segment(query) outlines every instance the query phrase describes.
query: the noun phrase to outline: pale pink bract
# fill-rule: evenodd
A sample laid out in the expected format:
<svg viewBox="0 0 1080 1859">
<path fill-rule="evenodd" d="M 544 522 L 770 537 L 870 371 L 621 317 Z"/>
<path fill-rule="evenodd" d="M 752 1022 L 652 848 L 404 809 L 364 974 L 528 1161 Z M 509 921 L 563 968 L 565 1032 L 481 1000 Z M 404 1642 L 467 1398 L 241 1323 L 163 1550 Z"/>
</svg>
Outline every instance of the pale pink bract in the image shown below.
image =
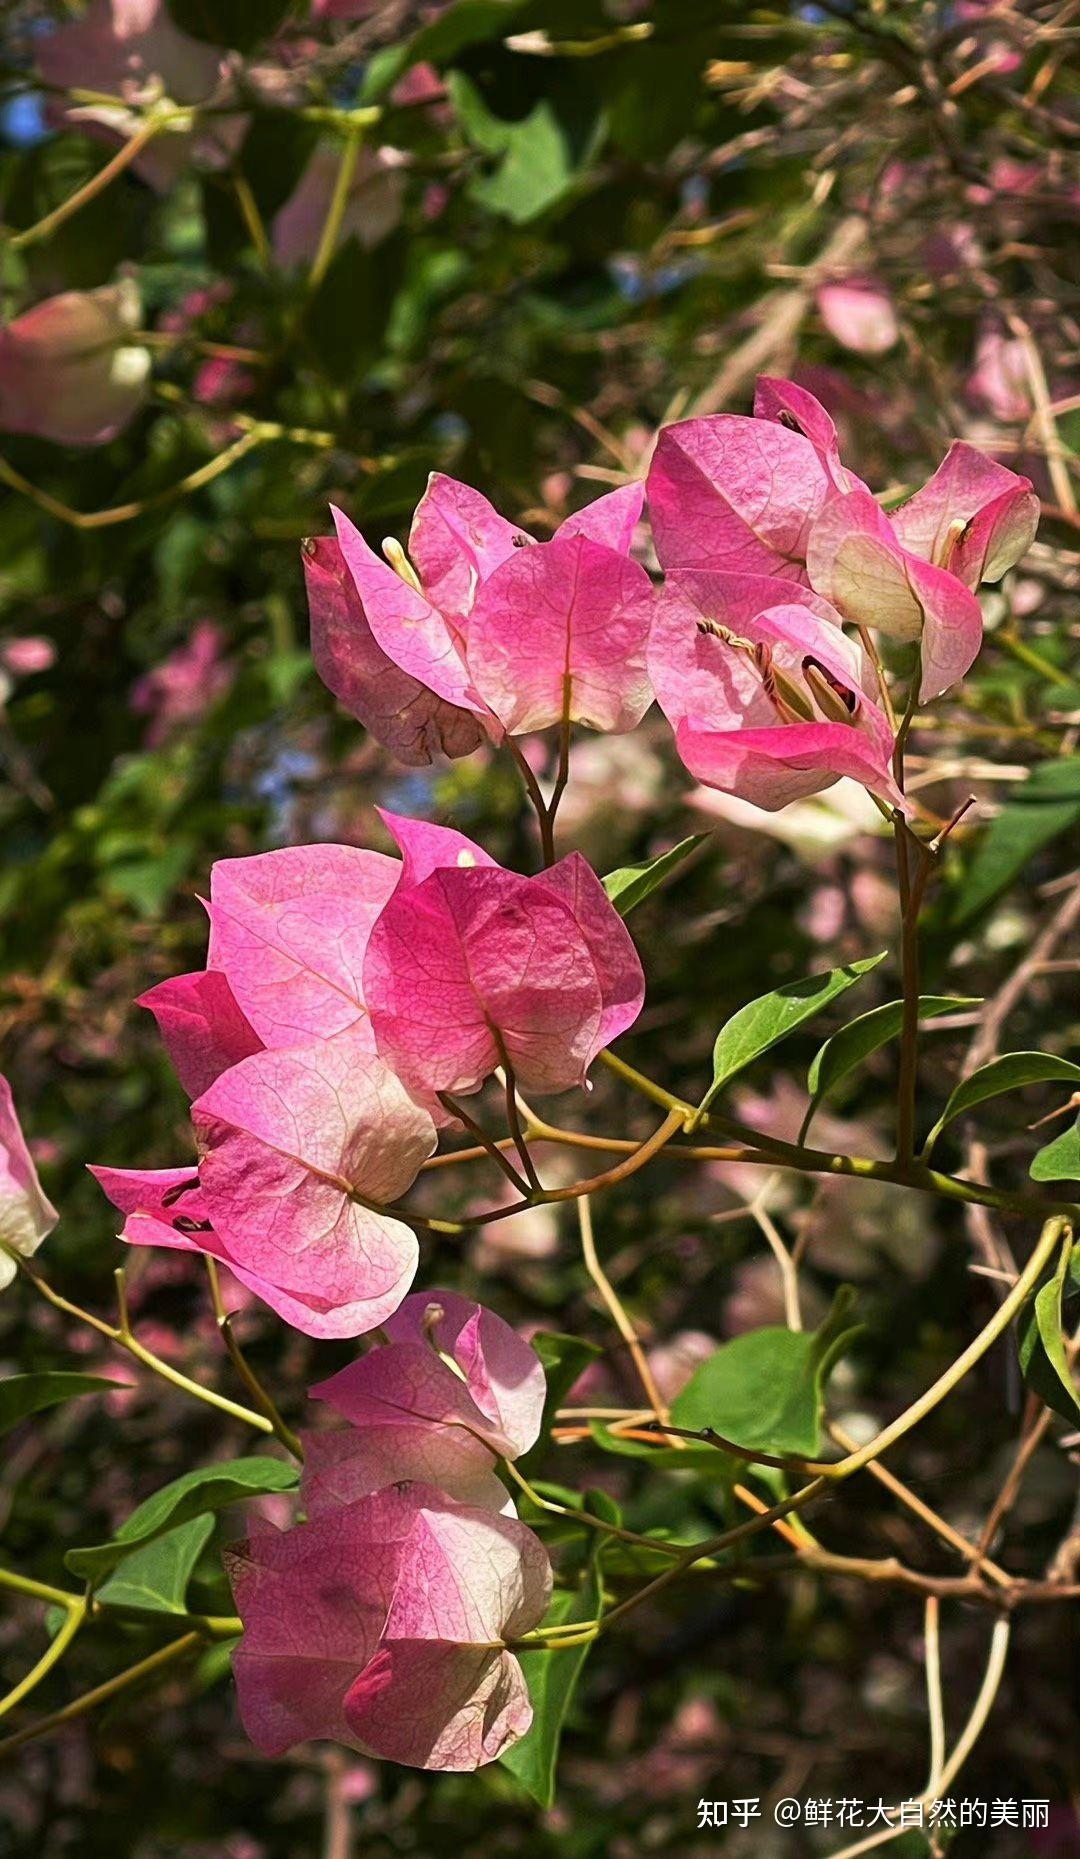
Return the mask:
<svg viewBox="0 0 1080 1859">
<path fill-rule="evenodd" d="M 134 339 L 142 317 L 139 293 L 131 278 L 89 291 L 67 291 L 40 302 L 0 328 L 0 430 L 34 435 L 63 445 L 96 446 L 109 441 L 131 420 L 146 396 L 151 365 L 150 352 Z"/>
<path fill-rule="evenodd" d="M 346 845 L 318 844 L 278 849 L 244 858 L 217 861 L 211 873 L 208 967 L 222 970 L 242 1012 L 265 1045 L 280 1048 L 331 1035 L 362 1022 L 366 1014 L 362 982 L 364 956 L 372 925 L 394 890 L 399 870 L 396 861 L 378 852 Z"/>
<path fill-rule="evenodd" d="M 0 1074 L 0 1241 L 0 1290 L 15 1278 L 17 1268 L 11 1252 L 30 1258 L 56 1225 L 59 1215 L 43 1192 L 19 1122 L 8 1080 Z"/>
<path fill-rule="evenodd" d="M 497 1458 L 516 1458 L 534 1443 L 540 1427 L 546 1384 L 542 1367 L 533 1349 L 493 1312 L 452 1291 L 436 1290 L 411 1294 L 383 1327 L 387 1340 L 309 1392 L 351 1423 L 348 1427 L 307 1434 L 302 1498 L 310 1516 L 410 1476 L 436 1486 L 460 1502 L 513 1511 L 513 1504 L 494 1470 Z"/>
<path fill-rule="evenodd" d="M 200 1178 L 211 1222 L 237 1263 L 289 1292 L 334 1308 L 350 1306 L 355 1335 L 378 1325 L 399 1306 L 415 1273 L 418 1251 L 413 1229 L 383 1209 L 405 1192 L 436 1143 L 434 1124 L 372 1050 L 366 1027 L 352 1027 L 314 1044 L 258 1052 L 223 1073 L 193 1105 L 192 1114 L 200 1155 Z"/>
</svg>

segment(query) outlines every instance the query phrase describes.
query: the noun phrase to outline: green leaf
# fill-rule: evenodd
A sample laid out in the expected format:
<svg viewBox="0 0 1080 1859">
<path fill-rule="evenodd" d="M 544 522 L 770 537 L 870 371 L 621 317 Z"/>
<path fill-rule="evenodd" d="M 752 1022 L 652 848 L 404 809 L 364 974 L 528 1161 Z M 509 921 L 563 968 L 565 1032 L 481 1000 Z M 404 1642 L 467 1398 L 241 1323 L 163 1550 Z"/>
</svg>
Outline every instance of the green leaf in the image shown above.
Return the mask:
<svg viewBox="0 0 1080 1859">
<path fill-rule="evenodd" d="M 617 869 L 603 878 L 604 889 L 620 915 L 624 917 L 655 890 L 709 835 L 702 833 L 690 836 L 654 859 Z"/>
<path fill-rule="evenodd" d="M 540 1431 L 536 1444 L 520 1460 L 521 1467 L 528 1475 L 528 1468 L 541 1456 L 550 1432 L 556 1410 L 563 1402 L 568 1391 L 588 1366 L 601 1352 L 597 1346 L 581 1338 L 555 1332 L 540 1332 L 531 1339 L 533 1348 L 539 1357 L 546 1376 L 547 1388 Z"/>
<path fill-rule="evenodd" d="M 97 1599 L 103 1603 L 155 1613 L 183 1613 L 188 1582 L 201 1552 L 214 1528 L 213 1515 L 203 1514 L 191 1518 L 128 1555 L 122 1566 L 97 1590 Z"/>
<path fill-rule="evenodd" d="M 795 1332 L 779 1327 L 763 1327 L 732 1339 L 701 1364 L 671 1407 L 673 1422 L 699 1432 L 711 1427 L 737 1445 L 764 1452 L 814 1458 L 820 1451 L 825 1388 L 834 1364 L 857 1330 L 848 1323 L 855 1296 L 849 1287 L 841 1287 L 823 1324 L 814 1332 Z"/>
<path fill-rule="evenodd" d="M 299 1476 L 295 1467 L 271 1458 L 246 1457 L 189 1472 L 152 1495 L 125 1520 L 111 1542 L 98 1546 L 72 1549 L 65 1557 L 65 1564 L 72 1573 L 91 1582 L 98 1582 L 134 1551 L 192 1518 L 265 1493 L 293 1489 Z"/>
<path fill-rule="evenodd" d="M 1050 1182 L 1062 1180 L 1080 1180 L 1080 1118 L 1076 1123 L 1039 1151 L 1031 1162 L 1029 1173 L 1033 1181 Z"/>
<path fill-rule="evenodd" d="M 994 1097 L 1033 1083 L 1058 1081 L 1080 1085 L 1080 1066 L 1068 1060 L 1040 1052 L 1020 1052 L 1004 1055 L 980 1068 L 958 1084 L 950 1095 L 943 1113 L 931 1132 L 924 1149 L 924 1158 L 929 1155 L 941 1131 L 961 1114 Z"/>
<path fill-rule="evenodd" d="M 562 1729 L 591 1643 L 587 1642 L 563 1651 L 541 1650 L 518 1653 L 534 1711 L 532 1726 L 523 1738 L 499 1758 L 531 1796 L 546 1810 L 554 1802 L 557 1759 Z M 603 1594 L 600 1566 L 603 1544 L 598 1542 L 591 1555 L 580 1587 L 575 1592 L 556 1591 L 543 1625 L 549 1626 L 596 1619 L 602 1610 Z"/>
<path fill-rule="evenodd" d="M 806 1082 L 815 1109 L 824 1095 L 873 1053 L 898 1036 L 902 1028 L 903 1000 L 897 1000 L 879 1005 L 858 1017 L 825 1041 L 810 1065 Z M 919 1019 L 924 1020 L 980 1004 L 977 997 L 948 997 L 926 995 L 919 998 Z"/>
<path fill-rule="evenodd" d="M 1040 849 L 1080 822 L 1080 757 L 1068 757 L 1039 765 L 987 829 L 963 880 L 961 893 L 952 914 L 955 925 L 965 924 L 1006 888 Z"/>
<path fill-rule="evenodd" d="M 1055 1273 L 1027 1303 L 1018 1323 L 1018 1346 L 1020 1363 L 1027 1385 L 1043 1402 L 1075 1425 L 1080 1418 L 1080 1398 L 1065 1351 L 1062 1308 L 1073 1243 L 1070 1235 L 1063 1244 Z"/>
<path fill-rule="evenodd" d="M 503 119 L 489 109 L 476 86 L 460 70 L 448 74 L 448 89 L 464 133 L 475 149 L 496 159 L 494 170 L 471 181 L 470 195 L 483 206 L 521 226 L 535 218 L 566 196 L 599 147 L 605 125 L 597 97 L 577 90 L 545 95 L 523 119 Z"/>
<path fill-rule="evenodd" d="M 63 1403 L 87 1393 L 127 1385 L 93 1375 L 63 1371 L 37 1371 L 11 1377 L 0 1382 L 0 1437 L 32 1414 Z"/>
<path fill-rule="evenodd" d="M 885 958 L 885 953 L 788 984 L 747 1004 L 726 1023 L 716 1039 L 713 1056 L 714 1077 L 700 1108 L 706 1110 L 727 1081 L 854 985 Z"/>
<path fill-rule="evenodd" d="M 177 28 L 198 40 L 240 51 L 250 50 L 275 34 L 291 10 L 293 0 L 167 0 L 168 11 Z"/>
</svg>

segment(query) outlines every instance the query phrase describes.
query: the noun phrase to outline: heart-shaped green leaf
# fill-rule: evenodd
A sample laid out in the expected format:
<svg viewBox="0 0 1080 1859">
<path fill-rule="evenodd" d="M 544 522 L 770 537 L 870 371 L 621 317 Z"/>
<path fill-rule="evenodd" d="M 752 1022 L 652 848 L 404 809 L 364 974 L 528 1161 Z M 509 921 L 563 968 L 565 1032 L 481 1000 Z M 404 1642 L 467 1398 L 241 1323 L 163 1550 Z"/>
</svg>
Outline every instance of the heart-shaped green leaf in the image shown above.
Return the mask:
<svg viewBox="0 0 1080 1859">
<path fill-rule="evenodd" d="M 71 1573 L 96 1584 L 131 1553 L 192 1518 L 267 1493 L 293 1489 L 299 1476 L 295 1467 L 276 1459 L 249 1457 L 198 1469 L 182 1476 L 146 1499 L 122 1524 L 111 1542 L 98 1546 L 72 1549 L 64 1559 Z"/>
<path fill-rule="evenodd" d="M 745 1449 L 812 1459 L 820 1452 L 825 1389 L 832 1367 L 857 1330 L 848 1323 L 855 1297 L 850 1287 L 842 1287 L 821 1327 L 810 1333 L 769 1326 L 750 1331 L 724 1344 L 697 1369 L 672 1406 L 672 1421 L 695 1431 L 713 1430 Z"/>
<path fill-rule="evenodd" d="M 184 1613 L 188 1582 L 201 1552 L 214 1528 L 214 1517 L 208 1513 L 192 1518 L 132 1552 L 97 1591 L 97 1600 L 102 1604 L 154 1613 Z"/>
</svg>

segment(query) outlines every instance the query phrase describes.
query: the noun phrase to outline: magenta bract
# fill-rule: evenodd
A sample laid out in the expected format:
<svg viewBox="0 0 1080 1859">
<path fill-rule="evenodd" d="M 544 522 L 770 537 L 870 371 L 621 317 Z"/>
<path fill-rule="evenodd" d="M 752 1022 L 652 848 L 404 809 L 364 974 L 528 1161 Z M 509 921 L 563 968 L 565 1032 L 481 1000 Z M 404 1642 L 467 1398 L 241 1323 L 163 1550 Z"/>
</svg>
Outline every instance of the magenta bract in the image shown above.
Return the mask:
<svg viewBox="0 0 1080 1859">
<path fill-rule="evenodd" d="M 566 539 L 560 534 L 548 544 L 521 549 L 493 573 L 480 590 L 469 624 L 468 664 L 478 688 L 508 734 L 515 735 L 568 720 L 615 732 L 633 729 L 653 698 L 646 668 L 646 651 L 653 606 L 652 586 L 644 570 L 618 551 L 578 533 Z"/>
<path fill-rule="evenodd" d="M 893 737 L 885 715 L 867 694 L 869 668 L 859 647 L 842 633 L 824 602 L 772 578 L 687 573 L 670 579 L 660 600 L 650 648 L 650 667 L 659 702 L 675 729 L 679 754 L 696 779 L 772 811 L 827 787 L 842 776 L 851 776 L 892 805 L 905 805 L 890 771 Z"/>
<path fill-rule="evenodd" d="M 494 1759 L 529 1729 L 532 1711 L 520 1665 L 504 1644 L 536 1625 L 545 1613 L 551 1589 L 550 1565 L 538 1538 L 514 1519 L 457 1504 L 431 1487 L 407 1482 L 327 1513 L 283 1533 L 265 1524 L 225 1556 L 245 1634 L 233 1659 L 242 1719 L 253 1742 L 274 1756 L 309 1738 L 327 1738 L 409 1766 L 470 1771 Z"/>
<path fill-rule="evenodd" d="M 644 659 L 653 599 L 647 575 L 627 557 L 644 496 L 642 485 L 624 486 L 566 520 L 549 543 L 539 543 L 500 515 L 481 493 L 441 474 L 433 474 L 413 520 L 410 536 L 411 563 L 402 559 L 400 573 L 374 553 L 342 512 L 333 510 L 338 551 L 326 540 L 307 546 L 315 664 L 331 689 L 389 748 L 418 764 L 438 752 L 465 754 L 486 734 L 494 740 L 569 719 L 616 731 L 634 727 L 651 701 Z"/>
<path fill-rule="evenodd" d="M 90 1170 L 107 1196 L 126 1216 L 120 1236 L 126 1243 L 199 1253 L 213 1258 L 295 1329 L 319 1338 L 349 1337 L 363 1332 L 366 1303 L 333 1305 L 316 1295 L 294 1294 L 235 1260 L 221 1236 L 214 1232 L 196 1167 L 186 1166 L 161 1170 L 126 1170 L 90 1165 Z"/>
<path fill-rule="evenodd" d="M 806 539 L 811 525 L 835 487 L 818 448 L 804 434 L 767 419 L 722 415 L 677 423 L 661 430 L 648 477 L 648 500 L 657 554 L 664 571 L 709 570 L 772 576 L 795 582 L 805 580 Z"/>
<path fill-rule="evenodd" d="M 137 1003 L 152 1012 L 179 1080 L 191 1098 L 200 1095 L 222 1071 L 262 1048 L 263 1043 L 241 1010 L 224 974 L 215 970 L 203 970 L 166 979 L 139 997 Z"/>
<path fill-rule="evenodd" d="M 318 675 L 342 705 L 405 764 L 424 767 L 439 753 L 453 758 L 473 752 L 485 738 L 484 724 L 474 712 L 447 702 L 388 657 L 373 635 L 359 590 L 336 537 L 321 537 L 304 544 L 304 566 L 310 614 L 312 653 Z"/>
<path fill-rule="evenodd" d="M 1027 552 L 1036 533 L 1040 508 L 1032 483 L 962 442 L 955 442 L 930 480 L 891 516 L 892 527 L 904 548 L 954 575 L 972 590 L 983 580 L 996 581 Z"/>
<path fill-rule="evenodd" d="M 371 934 L 364 970 L 364 987 L 379 1052 L 411 1091 L 427 1097 L 438 1091 L 471 1093 L 508 1057 L 523 1090 L 554 1094 L 581 1082 L 597 1053 L 636 1019 L 644 996 L 644 977 L 629 934 L 586 862 L 576 855 L 532 879 L 504 870 L 460 835 L 383 814 L 406 857 L 399 884 Z"/>
</svg>

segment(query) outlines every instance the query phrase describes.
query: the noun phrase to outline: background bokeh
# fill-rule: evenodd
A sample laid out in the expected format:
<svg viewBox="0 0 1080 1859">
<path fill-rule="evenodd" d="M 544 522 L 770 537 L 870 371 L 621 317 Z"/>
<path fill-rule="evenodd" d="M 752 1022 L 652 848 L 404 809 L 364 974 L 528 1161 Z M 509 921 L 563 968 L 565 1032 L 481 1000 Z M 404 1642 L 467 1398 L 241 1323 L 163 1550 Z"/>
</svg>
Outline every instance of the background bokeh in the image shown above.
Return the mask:
<svg viewBox="0 0 1080 1859">
<path fill-rule="evenodd" d="M 79 385 L 55 366 L 27 416 L 0 401 L 0 1055 L 61 1223 L 41 1259 L 73 1296 L 106 1310 L 121 1249 L 85 1162 L 163 1166 L 185 1140 L 185 1106 L 137 993 L 202 959 L 206 878 L 213 859 L 307 839 L 385 845 L 373 804 L 449 820 L 526 869 L 533 836 L 513 767 L 486 752 L 433 770 L 402 770 L 328 697 L 310 663 L 299 544 L 338 502 L 372 538 L 404 533 L 429 469 L 450 470 L 542 535 L 586 499 L 643 471 L 657 423 L 693 412 L 747 411 L 757 373 L 794 374 L 830 407 L 853 469 L 898 500 L 961 434 L 1035 480 L 1046 514 L 1030 558 L 985 599 L 989 637 L 976 671 L 916 729 L 911 760 L 917 797 L 939 819 L 975 794 L 929 914 L 926 988 L 1000 1000 L 1004 1018 L 954 1015 L 924 1041 L 924 1090 L 936 1105 L 975 1041 L 1075 1052 L 1077 950 L 1066 916 L 1080 821 L 1076 456 L 1080 425 L 1076 20 L 1069 4 L 744 6 L 708 0 L 453 0 L 448 4 L 169 0 L 168 13 L 215 68 L 196 127 L 168 133 L 52 231 L 19 237 L 101 172 L 123 144 L 107 108 L 71 99 L 70 84 L 108 91 L 85 52 L 71 76 L 56 51 L 78 8 L 7 4 L 0 28 L 0 260 L 5 324 L 59 293 L 120 284 L 137 295 L 135 390 L 112 439 L 80 445 L 63 428 Z M 244 1743 L 221 1657 L 24 1754 L 0 1776 L 0 1852 L 40 1859 L 390 1859 L 390 1855 L 762 1855 L 828 1851 L 842 1834 L 696 1833 L 698 1797 L 901 1797 L 921 1787 L 926 1760 L 917 1599 L 800 1579 L 720 1594 L 699 1574 L 605 1640 L 589 1660 L 564 1744 L 556 1806 L 541 1813 L 498 1766 L 474 1778 L 431 1778 L 319 1749 L 269 1764 Z M 560 833 L 604 872 L 708 827 L 710 840 L 633 922 L 650 987 L 631 1056 L 675 1089 L 701 1090 L 716 1027 L 767 986 L 884 948 L 894 932 L 890 850 L 862 796 L 842 788 L 771 817 L 692 789 L 655 714 L 631 737 L 577 741 Z M 804 1249 L 807 1311 L 822 1313 L 840 1281 L 856 1285 L 863 1331 L 833 1384 L 839 1417 L 889 1416 L 934 1376 L 990 1313 L 1006 1230 L 891 1188 L 772 1183 L 764 1209 Z M 672 1390 L 711 1342 L 783 1316 L 774 1262 L 747 1204 L 763 1181 L 659 1164 L 597 1205 L 603 1257 Z M 72 1543 L 99 1540 L 142 1496 L 192 1464 L 243 1449 L 214 1416 L 149 1379 L 9 1435 L 0 1471 L 4 1560 L 50 1581 Z M 1027 1610 L 1004 1690 L 963 1792 L 1052 1798 L 1050 1833 L 961 1836 L 952 1851 L 1050 1858 L 1078 1851 L 1073 1661 L 1059 1609 Z M 548 1209 L 468 1243 L 426 1248 L 421 1283 L 453 1282 L 524 1324 L 578 1330 L 604 1347 L 592 1385 L 633 1401 L 633 1377 L 582 1270 L 571 1225 Z M 976 1531 L 1010 1461 L 1024 1396 L 1009 1350 L 1001 1346 L 902 1454 L 903 1475 L 956 1524 Z M 181 1254 L 133 1258 L 131 1296 L 145 1340 L 190 1374 L 227 1378 L 201 1275 Z M 1057 1427 L 1035 1457 L 1002 1552 L 1007 1566 L 1035 1572 L 1071 1530 L 1076 1474 Z M 829 1544 L 940 1568 L 933 1541 L 870 1480 L 858 1480 L 821 1517 Z M 96 1344 L 15 1286 L 0 1307 L 0 1361 L 9 1369 L 109 1360 Z M 237 1321 L 251 1356 L 295 1421 L 305 1385 L 349 1352 L 308 1342 L 250 1304 Z M 995 1104 L 947 1155 L 1021 1186 L 1050 1095 Z M 894 1070 L 885 1052 L 849 1082 L 818 1126 L 819 1140 L 883 1154 Z M 797 1129 L 812 1032 L 758 1064 L 741 1098 L 776 1133 Z M 633 1464 L 572 1443 L 551 1450 L 550 1476 L 618 1491 L 638 1529 L 657 1500 Z M 979 1680 L 988 1623 L 957 1607 L 943 1627 L 948 1706 L 958 1724 Z M 90 1632 L 41 1695 L 52 1706 L 116 1669 L 116 1645 Z M 597 1128 L 646 1133 L 651 1116 L 602 1074 L 587 1112 Z M 38 1633 L 30 1611 L 4 1603 L 0 1671 L 13 1684 Z M 712 1500 L 692 1480 L 665 1495 L 664 1522 L 699 1526 Z M 439 1178 L 440 1211 L 491 1198 L 492 1182 L 460 1171 Z M 343 148 L 363 134 L 336 240 L 326 233 Z M 143 66 L 169 93 L 171 49 L 154 40 Z M 200 1603 L 229 1610 L 208 1562 Z M 893 992 L 875 973 L 859 1004 Z"/>
</svg>

